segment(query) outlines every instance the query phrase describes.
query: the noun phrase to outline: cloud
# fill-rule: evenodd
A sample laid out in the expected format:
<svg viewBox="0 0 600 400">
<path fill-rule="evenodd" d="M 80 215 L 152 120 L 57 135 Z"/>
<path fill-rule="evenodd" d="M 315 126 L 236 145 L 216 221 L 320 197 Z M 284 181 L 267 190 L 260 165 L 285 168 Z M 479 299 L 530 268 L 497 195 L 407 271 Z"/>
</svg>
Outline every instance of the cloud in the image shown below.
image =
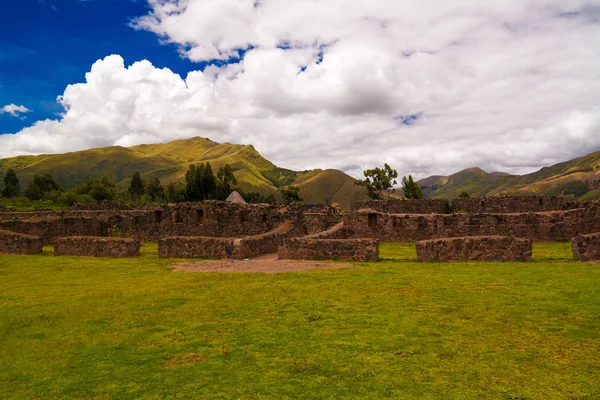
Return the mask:
<svg viewBox="0 0 600 400">
<path fill-rule="evenodd" d="M 11 115 L 13 117 L 19 117 L 19 114 L 31 112 L 31 110 L 30 110 L 24 106 L 20 105 L 20 106 L 14 104 L 10 104 L 8 105 L 3 106 L 5 107 L 0 108 L 0 114 L 7 113 Z"/>
<path fill-rule="evenodd" d="M 287 168 L 342 168 L 359 177 L 360 170 L 387 162 L 401 173 L 421 177 L 431 174 L 445 174 L 473 166 L 516 173 L 522 173 L 600 149 L 600 24 L 600 7 L 579 0 L 509 0 L 498 3 L 475 0 L 406 2 L 342 0 L 297 1 L 267 0 L 259 2 L 234 0 L 150 0 L 151 13 L 134 21 L 133 26 L 156 33 L 164 41 L 178 44 L 182 55 L 196 61 L 241 59 L 239 63 L 211 66 L 183 77 L 142 60 L 127 67 L 117 54 L 95 62 L 83 83 L 69 85 L 59 100 L 66 110 L 60 121 L 42 121 L 14 135 L 0 136 L 0 156 L 67 151 L 107 145 L 130 145 L 203 135 L 217 141 L 252 144 L 274 163 Z"/>
</svg>

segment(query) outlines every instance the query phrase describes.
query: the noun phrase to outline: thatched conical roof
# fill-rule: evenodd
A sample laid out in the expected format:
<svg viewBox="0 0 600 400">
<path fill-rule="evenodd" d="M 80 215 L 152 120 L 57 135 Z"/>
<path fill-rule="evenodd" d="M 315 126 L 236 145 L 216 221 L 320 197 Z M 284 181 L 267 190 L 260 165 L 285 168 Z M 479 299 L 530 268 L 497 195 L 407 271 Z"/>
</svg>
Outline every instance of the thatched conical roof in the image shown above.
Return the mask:
<svg viewBox="0 0 600 400">
<path fill-rule="evenodd" d="M 246 202 L 243 198 L 237 191 L 233 191 L 227 198 L 226 201 L 229 202 L 242 204 L 246 204 Z"/>
</svg>

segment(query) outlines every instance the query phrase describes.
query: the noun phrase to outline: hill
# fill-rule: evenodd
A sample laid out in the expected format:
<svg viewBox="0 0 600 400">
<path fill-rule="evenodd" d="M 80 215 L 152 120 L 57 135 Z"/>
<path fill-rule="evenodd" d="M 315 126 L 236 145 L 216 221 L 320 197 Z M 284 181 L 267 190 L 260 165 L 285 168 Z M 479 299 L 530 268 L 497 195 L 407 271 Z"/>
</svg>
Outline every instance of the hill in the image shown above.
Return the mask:
<svg viewBox="0 0 600 400">
<path fill-rule="evenodd" d="M 556 196 L 561 195 L 573 200 L 594 200 L 600 198 L 600 151 L 588 155 L 541 169 L 533 173 L 520 176 L 497 172 L 488 173 L 478 168 L 470 168 L 448 176 L 433 176 L 417 181 L 428 198 L 457 198 L 463 191 L 468 193 L 472 197 L 504 195 L 537 195 Z"/>
<path fill-rule="evenodd" d="M 90 177 L 99 178 L 105 175 L 123 187 L 128 185 L 133 173 L 138 170 L 144 179 L 159 178 L 163 185 L 184 180 L 189 165 L 204 162 L 210 162 L 215 172 L 221 167 L 227 164 L 231 166 L 242 190 L 247 191 L 258 191 L 264 194 L 278 194 L 278 189 L 289 184 L 299 185 L 301 195 L 307 203 L 337 202 L 348 209 L 353 200 L 366 198 L 366 189 L 353 185 L 354 179 L 341 171 L 335 170 L 315 170 L 298 172 L 278 167 L 260 155 L 253 146 L 225 143 L 221 144 L 208 139 L 198 137 L 161 144 L 141 145 L 127 148 L 118 146 L 108 147 L 54 155 L 22 156 L 4 159 L 0 159 L 0 175 L 10 168 L 15 170 L 24 187 L 34 174 L 49 173 L 67 189 L 75 187 Z"/>
</svg>

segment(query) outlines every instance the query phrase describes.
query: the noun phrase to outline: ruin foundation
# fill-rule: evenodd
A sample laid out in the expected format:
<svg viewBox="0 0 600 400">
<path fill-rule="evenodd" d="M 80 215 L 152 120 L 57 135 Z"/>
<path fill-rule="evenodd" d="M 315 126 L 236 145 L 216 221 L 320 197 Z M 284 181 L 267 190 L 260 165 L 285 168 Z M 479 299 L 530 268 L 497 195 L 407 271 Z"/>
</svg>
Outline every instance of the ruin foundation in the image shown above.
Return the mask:
<svg viewBox="0 0 600 400">
<path fill-rule="evenodd" d="M 113 257 L 122 258 L 140 256 L 140 242 L 134 239 L 103 237 L 91 237 L 79 236 L 77 237 L 71 237 L 57 238 L 55 246 L 55 255 L 60 256 L 78 256 L 101 257 Z"/>
<path fill-rule="evenodd" d="M 532 241 L 528 239 L 498 236 L 483 236 L 479 237 L 469 237 L 441 238 L 437 239 L 420 241 L 416 242 L 417 258 L 420 261 L 497 261 L 501 262 L 514 261 L 531 261 L 532 257 Z"/>
<path fill-rule="evenodd" d="M 594 234 L 582 235 L 572 238 L 571 242 L 573 255 L 575 260 L 582 261 L 600 261 L 600 233 L 596 233 Z"/>
</svg>

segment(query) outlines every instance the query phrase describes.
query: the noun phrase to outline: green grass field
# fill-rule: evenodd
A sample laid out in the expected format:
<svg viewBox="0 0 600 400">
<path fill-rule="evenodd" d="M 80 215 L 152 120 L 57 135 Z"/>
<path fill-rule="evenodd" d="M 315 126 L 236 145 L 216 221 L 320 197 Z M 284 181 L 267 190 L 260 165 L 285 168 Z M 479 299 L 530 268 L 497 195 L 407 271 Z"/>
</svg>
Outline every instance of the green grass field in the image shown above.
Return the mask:
<svg viewBox="0 0 600 400">
<path fill-rule="evenodd" d="M 301 399 L 370 399 L 387 398 L 444 399 L 599 399 L 600 391 L 600 265 L 572 262 L 569 244 L 535 244 L 533 263 L 420 263 L 415 260 L 414 245 L 382 244 L 380 263 L 360 264 L 354 269 L 336 269 L 272 275 L 171 272 L 166 266 L 173 261 L 158 259 L 156 244 L 145 244 L 142 258 L 125 260 L 55 257 L 50 250 L 39 256 L 0 256 L 0 399 L 70 398 L 119 399 L 148 398 Z"/>
</svg>

